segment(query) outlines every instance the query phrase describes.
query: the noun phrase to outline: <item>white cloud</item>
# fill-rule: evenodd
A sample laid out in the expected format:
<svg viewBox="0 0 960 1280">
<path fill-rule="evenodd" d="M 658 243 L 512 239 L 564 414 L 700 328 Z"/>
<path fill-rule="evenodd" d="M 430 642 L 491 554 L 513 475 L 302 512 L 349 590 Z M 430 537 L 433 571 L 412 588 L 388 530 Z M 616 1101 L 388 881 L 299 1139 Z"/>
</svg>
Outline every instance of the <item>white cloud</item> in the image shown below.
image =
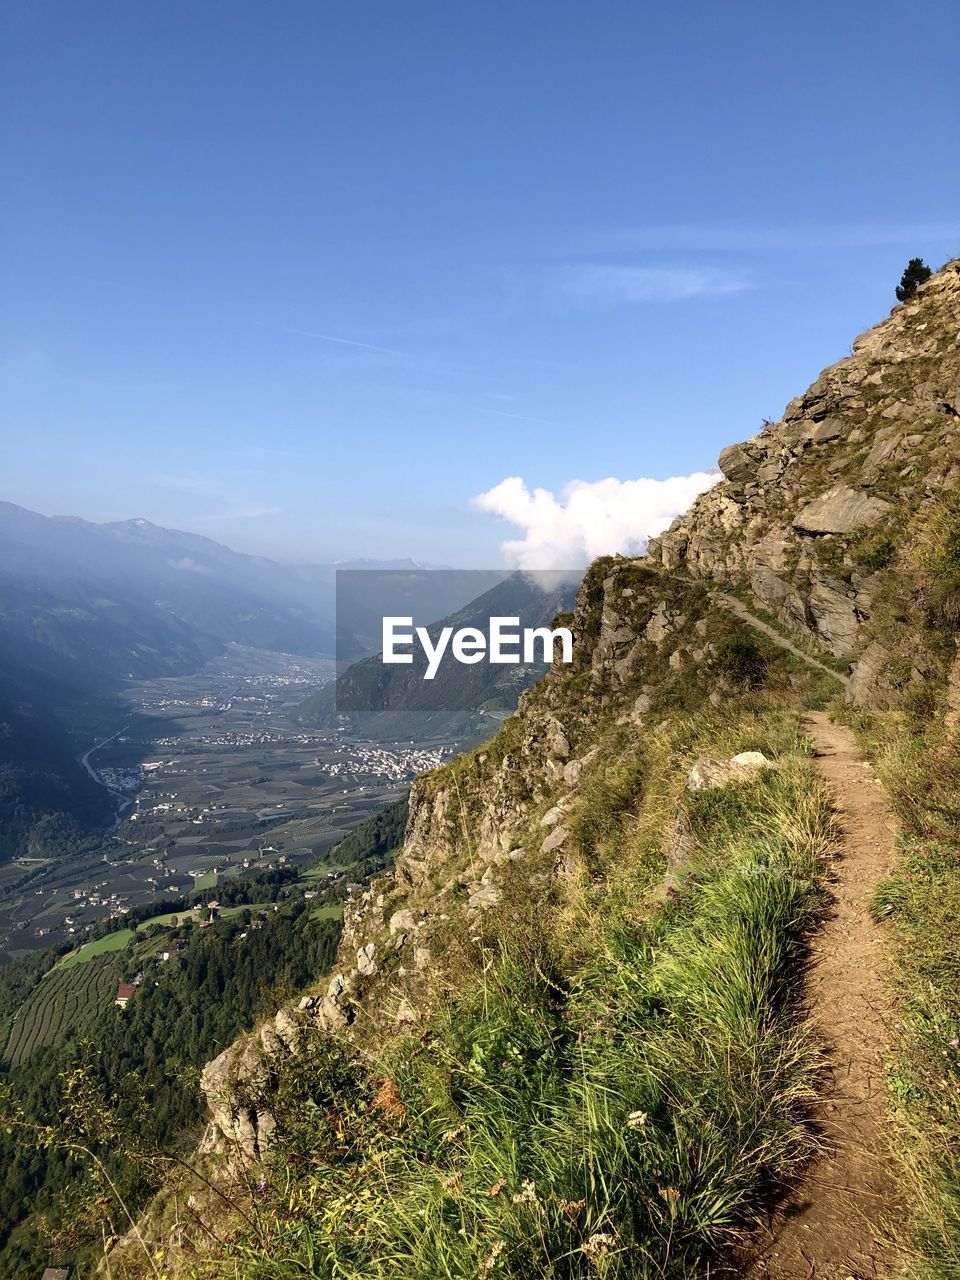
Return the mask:
<svg viewBox="0 0 960 1280">
<path fill-rule="evenodd" d="M 750 281 L 741 273 L 710 266 L 667 266 L 657 267 L 615 264 L 580 264 L 561 267 L 551 273 L 551 285 L 566 301 L 589 306 L 603 306 L 663 301 L 680 301 L 694 298 L 735 294 L 751 287 Z"/>
<path fill-rule="evenodd" d="M 496 516 L 522 530 L 524 536 L 500 544 L 508 566 L 526 569 L 581 567 L 597 556 L 611 553 L 642 554 L 650 538 L 663 531 L 675 517 L 687 509 L 696 496 L 717 482 L 720 473 L 712 471 L 658 480 L 644 478 L 623 481 L 612 477 L 595 482 L 573 481 L 558 496 L 545 488 L 528 489 L 522 477 L 510 477 L 471 501 L 477 509 Z"/>
</svg>

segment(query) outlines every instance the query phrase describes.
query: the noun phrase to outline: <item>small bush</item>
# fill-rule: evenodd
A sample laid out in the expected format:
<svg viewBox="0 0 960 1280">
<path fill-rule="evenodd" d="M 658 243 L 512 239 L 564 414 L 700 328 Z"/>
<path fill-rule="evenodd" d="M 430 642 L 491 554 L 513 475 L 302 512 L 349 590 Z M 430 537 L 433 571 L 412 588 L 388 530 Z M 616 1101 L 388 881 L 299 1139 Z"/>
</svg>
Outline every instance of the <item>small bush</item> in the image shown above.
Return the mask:
<svg viewBox="0 0 960 1280">
<path fill-rule="evenodd" d="M 896 555 L 896 544 L 888 535 L 882 534 L 877 536 L 869 537 L 854 546 L 852 550 L 853 557 L 858 564 L 869 570 L 877 571 L 890 567 Z"/>
<path fill-rule="evenodd" d="M 746 635 L 720 641 L 708 664 L 709 675 L 727 682 L 736 688 L 754 691 L 762 687 L 766 679 L 768 664 L 767 656 L 758 644 Z"/>
<path fill-rule="evenodd" d="M 899 301 L 903 302 L 915 296 L 919 287 L 931 277 L 932 271 L 922 259 L 918 257 L 910 260 L 902 275 L 900 283 L 896 289 L 896 296 Z"/>
</svg>

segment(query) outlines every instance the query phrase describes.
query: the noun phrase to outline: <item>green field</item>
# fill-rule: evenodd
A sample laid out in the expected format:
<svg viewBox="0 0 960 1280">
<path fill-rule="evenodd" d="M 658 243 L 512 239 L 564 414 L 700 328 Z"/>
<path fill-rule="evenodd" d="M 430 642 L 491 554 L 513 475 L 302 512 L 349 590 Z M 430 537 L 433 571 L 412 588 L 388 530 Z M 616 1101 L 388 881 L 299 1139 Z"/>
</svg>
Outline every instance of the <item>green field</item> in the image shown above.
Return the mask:
<svg viewBox="0 0 960 1280">
<path fill-rule="evenodd" d="M 122 974 L 122 965 L 117 955 L 100 953 L 86 963 L 62 964 L 49 972 L 31 993 L 12 1024 L 3 1057 L 12 1067 L 21 1066 L 38 1049 L 59 1043 L 72 1030 L 81 1028 L 113 1001 L 117 984 Z"/>
<path fill-rule="evenodd" d="M 155 925 L 176 926 L 189 921 L 197 921 L 206 918 L 206 912 L 198 912 L 191 909 L 182 911 L 162 914 L 150 918 L 140 923 L 137 928 L 139 933 Z M 270 901 L 250 904 L 242 904 L 224 908 L 218 911 L 218 919 L 228 919 L 246 911 L 271 910 L 274 904 Z"/>
<path fill-rule="evenodd" d="M 86 963 L 102 955 L 124 949 L 133 935 L 133 929 L 125 929 L 109 933 L 100 938 L 84 944 L 76 951 L 69 954 L 63 959 L 57 967 L 62 969 Z"/>
<path fill-rule="evenodd" d="M 346 869 L 338 864 L 324 861 L 320 861 L 309 865 L 300 871 L 300 877 L 301 881 L 325 880 L 331 870 L 342 870 Z"/>
<path fill-rule="evenodd" d="M 187 921 L 201 919 L 200 913 L 195 912 L 191 909 L 181 911 L 166 913 L 151 917 L 137 925 L 137 932 L 141 933 L 153 926 L 159 925 L 168 926 L 176 926 Z"/>
<path fill-rule="evenodd" d="M 325 920 L 342 918 L 344 909 L 342 902 L 341 904 L 333 904 L 319 905 L 313 908 L 310 912 L 310 917 L 313 919 Z"/>
</svg>

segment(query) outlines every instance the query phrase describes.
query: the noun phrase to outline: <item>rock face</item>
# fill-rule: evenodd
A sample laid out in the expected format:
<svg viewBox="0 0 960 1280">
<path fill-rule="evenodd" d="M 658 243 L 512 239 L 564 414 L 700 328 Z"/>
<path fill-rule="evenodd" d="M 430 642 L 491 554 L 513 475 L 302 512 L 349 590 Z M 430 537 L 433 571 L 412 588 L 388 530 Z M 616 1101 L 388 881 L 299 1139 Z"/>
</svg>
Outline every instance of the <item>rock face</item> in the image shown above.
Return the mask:
<svg viewBox="0 0 960 1280">
<path fill-rule="evenodd" d="M 258 1034 L 238 1040 L 205 1066 L 201 1078 L 201 1086 L 208 1106 L 210 1122 L 201 1148 L 206 1152 L 221 1150 L 239 1158 L 251 1160 L 262 1158 L 267 1150 L 275 1128 L 274 1116 L 259 1101 L 269 1087 L 277 1064 L 300 1051 L 302 1023 L 289 1009 L 281 1009 L 274 1018 L 263 1025 Z"/>
<path fill-rule="evenodd" d="M 648 557 L 598 561 L 586 576 L 574 609 L 575 668 L 551 675 L 526 693 L 497 738 L 466 759 L 414 780 L 406 835 L 393 872 L 352 897 L 347 904 L 337 972 L 294 1010 L 284 1010 L 208 1064 L 202 1079 L 212 1118 L 206 1145 L 257 1160 L 272 1140 L 269 1088 L 286 1060 L 301 1053 L 310 1033 L 356 1038 L 368 1027 L 388 1033 L 417 1020 L 436 986 L 443 988 L 445 957 L 475 931 L 491 929 L 519 885 L 538 910 L 559 878 L 581 874 L 577 814 L 601 772 L 616 765 L 598 753 L 598 724 L 613 725 L 635 743 L 657 738 L 659 692 L 665 684 L 709 700 L 723 697 L 709 671 L 720 640 L 717 597 L 732 588 L 790 635 L 798 662 L 802 645 L 819 646 L 850 665 L 849 697 L 876 705 L 927 673 L 924 657 L 894 653 L 887 636 L 875 632 L 877 607 L 884 600 L 884 566 L 902 542 L 903 531 L 948 489 L 960 490 L 960 263 L 954 261 L 854 345 L 853 354 L 833 365 L 758 434 L 720 453 L 721 480 L 649 547 Z M 722 759 L 699 759 L 691 767 L 686 786 L 694 792 L 747 782 L 774 764 L 755 751 Z M 664 833 L 669 879 L 680 874 L 692 847 L 682 809 L 675 831 Z M 949 674 L 948 723 L 960 725 L 960 659 Z"/>
<path fill-rule="evenodd" d="M 793 520 L 793 527 L 800 532 L 824 534 L 828 533 L 847 534 L 866 525 L 875 523 L 890 511 L 890 505 L 840 484 L 831 489 L 804 507 Z"/>
<path fill-rule="evenodd" d="M 669 572 L 680 569 L 697 579 L 737 583 L 791 631 L 807 631 L 818 644 L 851 663 L 855 698 L 868 698 L 886 672 L 869 632 L 878 580 L 874 559 L 882 561 L 883 546 L 929 501 L 960 484 L 958 401 L 960 397 L 960 262 L 954 261 L 935 274 L 913 300 L 894 309 L 890 316 L 855 341 L 852 354 L 823 371 L 816 381 L 758 434 L 721 452 L 719 463 L 724 478 L 649 547 L 649 557 Z"/>
</svg>

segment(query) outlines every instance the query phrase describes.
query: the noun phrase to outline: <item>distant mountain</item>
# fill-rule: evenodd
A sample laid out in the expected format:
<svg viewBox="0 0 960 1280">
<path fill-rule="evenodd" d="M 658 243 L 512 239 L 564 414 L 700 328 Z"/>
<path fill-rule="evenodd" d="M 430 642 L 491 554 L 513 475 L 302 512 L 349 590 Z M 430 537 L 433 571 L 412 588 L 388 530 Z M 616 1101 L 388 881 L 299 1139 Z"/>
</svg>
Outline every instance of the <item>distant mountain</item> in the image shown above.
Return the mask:
<svg viewBox="0 0 960 1280">
<path fill-rule="evenodd" d="M 37 667 L 85 687 L 101 688 L 128 677 L 141 678 L 191 671 L 229 642 L 313 656 L 333 652 L 331 586 L 267 560 L 237 553 L 205 537 L 159 527 L 143 520 L 97 524 L 74 518 L 49 518 L 8 503 L 0 503 L 0 675 L 6 662 Z"/>
<path fill-rule="evenodd" d="M 70 853 L 83 834 L 106 824 L 114 809 L 107 792 L 90 778 L 66 747 L 62 728 L 43 715 L 21 716 L 4 698 L 0 697 L 0 865 L 18 853 L 48 856 Z"/>
<path fill-rule="evenodd" d="M 99 524 L 72 517 L 49 517 L 0 501 L 0 863 L 19 851 L 56 855 L 67 853 L 81 836 L 104 826 L 112 814 L 108 796 L 83 771 L 76 759 L 75 731 L 95 707 L 100 710 L 126 681 L 191 673 L 230 642 L 307 656 L 333 655 L 336 565 L 287 566 L 236 552 L 204 536 L 161 527 L 141 519 Z M 349 568 L 417 570 L 411 560 L 353 562 Z"/>
<path fill-rule="evenodd" d="M 377 655 L 352 664 L 339 675 L 336 683 L 324 687 L 302 703 L 298 714 L 303 724 L 318 727 L 348 726 L 373 738 L 452 739 L 462 741 L 481 739 L 493 733 L 502 717 L 515 710 L 520 694 L 546 672 L 546 664 L 494 665 L 485 661 L 474 665 L 445 662 L 431 682 L 423 679 L 427 659 L 416 649 L 413 664 L 386 666 Z M 552 575 L 547 583 L 522 573 L 512 573 L 463 607 L 426 628 L 434 640 L 443 627 L 476 627 L 486 632 L 490 617 L 519 617 L 521 628 L 546 626 L 572 607 L 580 581 Z"/>
<path fill-rule="evenodd" d="M 457 613 L 510 576 L 510 570 L 470 570 L 427 568 L 410 562 L 385 565 L 372 562 L 359 562 L 353 566 L 339 565 L 336 583 L 336 652 L 338 666 L 376 654 L 381 649 L 383 618 L 390 615 L 414 617 L 414 625 L 428 626 Z"/>
</svg>

